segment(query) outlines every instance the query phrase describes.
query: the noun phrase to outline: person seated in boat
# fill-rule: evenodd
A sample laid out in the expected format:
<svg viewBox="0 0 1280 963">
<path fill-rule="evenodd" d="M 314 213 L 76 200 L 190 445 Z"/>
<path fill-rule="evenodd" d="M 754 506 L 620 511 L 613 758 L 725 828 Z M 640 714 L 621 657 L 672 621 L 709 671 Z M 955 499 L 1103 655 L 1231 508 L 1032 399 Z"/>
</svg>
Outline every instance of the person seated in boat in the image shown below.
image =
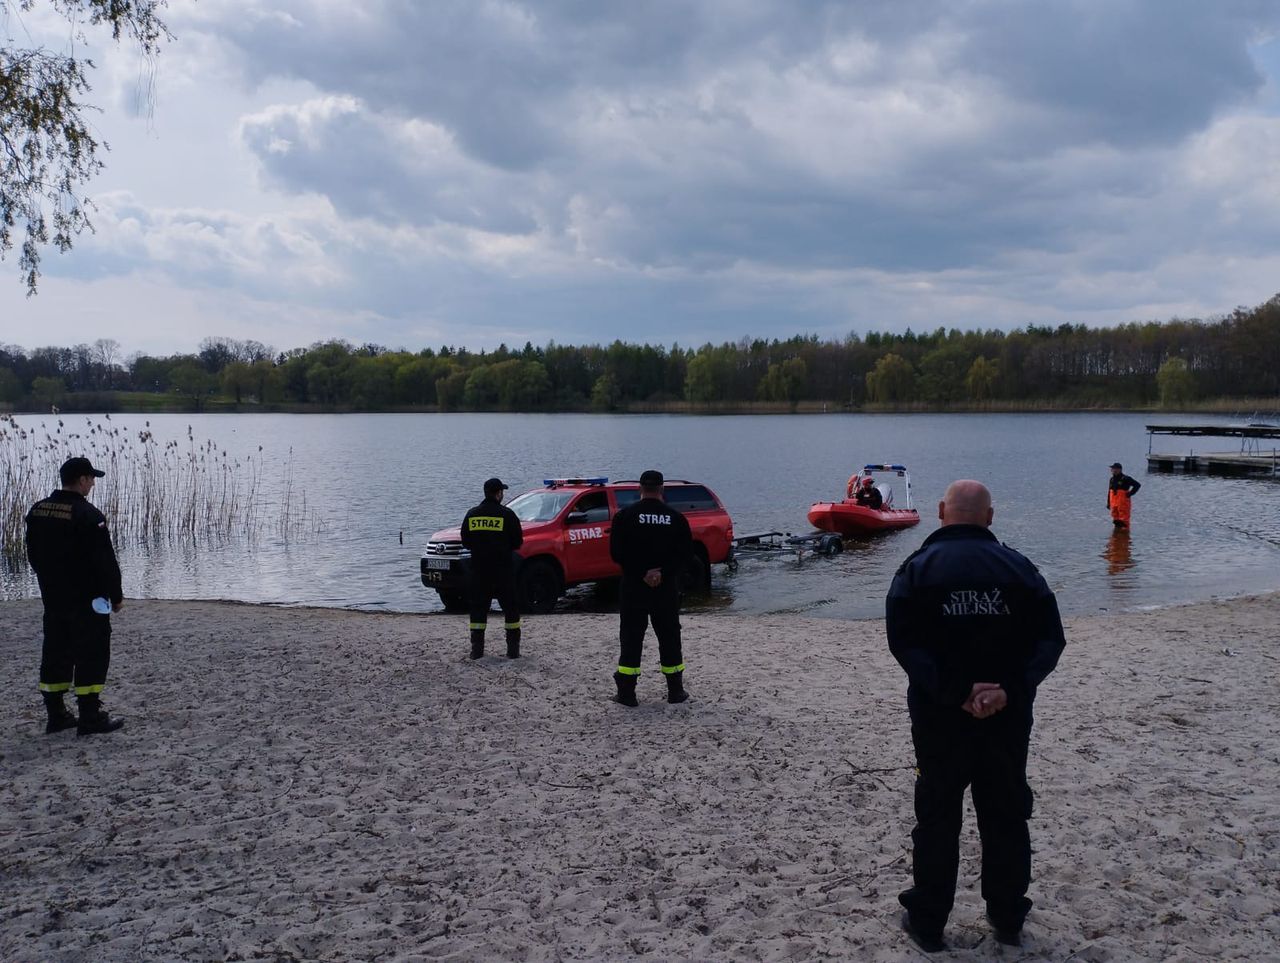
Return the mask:
<svg viewBox="0 0 1280 963">
<path fill-rule="evenodd" d="M 863 479 L 855 495 L 855 501 L 857 505 L 877 510 L 881 509 L 883 505 L 883 499 L 880 491 L 874 484 L 873 478 L 868 476 Z"/>
</svg>

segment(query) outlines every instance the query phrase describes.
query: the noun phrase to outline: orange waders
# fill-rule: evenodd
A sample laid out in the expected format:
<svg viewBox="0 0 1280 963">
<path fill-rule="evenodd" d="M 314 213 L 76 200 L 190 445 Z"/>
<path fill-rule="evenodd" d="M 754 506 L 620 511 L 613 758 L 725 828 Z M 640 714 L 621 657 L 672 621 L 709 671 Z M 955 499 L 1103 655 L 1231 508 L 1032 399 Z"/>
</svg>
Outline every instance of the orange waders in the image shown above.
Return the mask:
<svg viewBox="0 0 1280 963">
<path fill-rule="evenodd" d="M 1131 507 L 1131 500 L 1129 494 L 1125 491 L 1117 489 L 1111 489 L 1108 493 L 1108 504 L 1114 524 L 1121 526 L 1128 527 L 1130 519 Z"/>
</svg>

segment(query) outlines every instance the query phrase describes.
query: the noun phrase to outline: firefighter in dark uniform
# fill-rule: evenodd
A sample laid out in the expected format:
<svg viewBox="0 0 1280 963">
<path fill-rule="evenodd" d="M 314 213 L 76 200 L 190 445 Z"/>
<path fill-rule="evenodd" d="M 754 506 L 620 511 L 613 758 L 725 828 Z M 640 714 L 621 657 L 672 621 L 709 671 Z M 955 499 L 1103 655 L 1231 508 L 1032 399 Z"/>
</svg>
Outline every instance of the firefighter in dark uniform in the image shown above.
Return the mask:
<svg viewBox="0 0 1280 963">
<path fill-rule="evenodd" d="M 496 597 L 503 614 L 508 658 L 518 658 L 520 654 L 521 624 L 515 581 L 515 551 L 523 542 L 521 524 L 514 512 L 501 504 L 508 486 L 497 478 L 490 478 L 483 484 L 484 500 L 465 514 L 461 529 L 461 544 L 471 552 L 470 577 L 470 659 L 483 657 L 487 618 L 491 602 Z"/>
<path fill-rule="evenodd" d="M 34 505 L 26 515 L 26 546 L 28 559 L 37 576 L 43 603 L 43 642 L 39 686 L 48 715 L 47 734 L 76 726 L 80 736 L 119 730 L 124 722 L 110 717 L 100 704 L 110 660 L 111 612 L 121 611 L 123 600 L 120 571 L 103 514 L 86 500 L 98 478 L 105 476 L 85 457 L 68 459 L 60 468 L 61 488 Z M 74 690 L 80 718 L 66 709 L 64 694 Z"/>
<path fill-rule="evenodd" d="M 610 534 L 610 555 L 623 571 L 619 592 L 620 631 L 620 657 L 614 676 L 617 688 L 616 701 L 627 706 L 637 706 L 636 685 L 640 670 L 644 634 L 650 621 L 658 640 L 661 670 L 667 682 L 669 704 L 681 703 L 689 698 L 682 684 L 683 663 L 679 614 L 679 579 L 686 570 L 693 550 L 690 526 L 682 513 L 666 505 L 662 499 L 664 476 L 654 469 L 640 475 L 640 500 L 616 512 Z"/>
<path fill-rule="evenodd" d="M 1108 488 L 1107 505 L 1112 517 L 1114 528 L 1128 528 L 1131 516 L 1131 500 L 1141 487 L 1141 483 L 1124 473 L 1121 463 L 1117 462 L 1110 466 L 1111 475 Z"/>
<path fill-rule="evenodd" d="M 870 477 L 865 477 L 855 495 L 855 501 L 857 505 L 879 510 L 883 507 L 883 496 Z"/>
<path fill-rule="evenodd" d="M 913 886 L 898 897 L 906 910 L 901 923 L 914 942 L 930 953 L 943 948 L 942 934 L 954 901 L 964 792 L 970 785 L 982 847 L 981 890 L 996 940 L 1016 946 L 1031 902 L 1026 896 L 1032 870 L 1028 827 L 1033 797 L 1025 776 L 1036 688 L 1054 668 L 1066 644 L 1055 596 L 1030 560 L 999 542 L 989 529 L 993 514 L 989 490 L 978 481 L 954 481 L 938 506 L 942 525 L 899 568 L 888 592 L 886 626 L 890 651 L 909 675 L 908 703 L 917 762 L 913 840 Z"/>
</svg>

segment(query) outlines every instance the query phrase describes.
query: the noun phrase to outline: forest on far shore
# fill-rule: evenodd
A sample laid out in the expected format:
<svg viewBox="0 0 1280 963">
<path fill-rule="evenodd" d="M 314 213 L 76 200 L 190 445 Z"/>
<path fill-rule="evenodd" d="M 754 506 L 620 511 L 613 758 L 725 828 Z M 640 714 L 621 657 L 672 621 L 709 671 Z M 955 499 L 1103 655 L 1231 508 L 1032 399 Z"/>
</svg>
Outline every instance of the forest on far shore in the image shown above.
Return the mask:
<svg viewBox="0 0 1280 963">
<path fill-rule="evenodd" d="M 694 348 L 625 343 L 579 346 L 549 344 L 475 352 L 450 345 L 413 351 L 331 340 L 281 352 L 255 341 L 207 337 L 193 354 L 120 356 L 120 344 L 111 338 L 69 347 L 24 348 L 0 345 L 0 408 L 17 411 L 308 410 L 575 411 L 783 409 L 906 409 L 1176 407 L 1236 398 L 1280 397 L 1280 297 L 1279 293 L 1264 304 L 1212 320 L 1167 320 L 1094 328 L 1079 324 L 1022 327 L 1013 331 L 938 329 L 928 332 L 851 334 L 840 341 L 800 335 L 784 340 L 749 339 Z"/>
</svg>

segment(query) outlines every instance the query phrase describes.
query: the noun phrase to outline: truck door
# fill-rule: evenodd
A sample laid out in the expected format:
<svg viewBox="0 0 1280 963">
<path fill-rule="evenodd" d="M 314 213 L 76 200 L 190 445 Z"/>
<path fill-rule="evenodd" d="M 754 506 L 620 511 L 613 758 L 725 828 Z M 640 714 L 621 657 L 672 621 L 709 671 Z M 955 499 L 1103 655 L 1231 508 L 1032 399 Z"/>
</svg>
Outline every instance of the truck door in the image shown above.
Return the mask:
<svg viewBox="0 0 1280 963">
<path fill-rule="evenodd" d="M 584 493 L 571 505 L 565 523 L 564 561 L 567 582 L 575 582 L 601 579 L 616 574 L 609 551 L 610 516 L 607 492 L 601 489 Z"/>
</svg>

